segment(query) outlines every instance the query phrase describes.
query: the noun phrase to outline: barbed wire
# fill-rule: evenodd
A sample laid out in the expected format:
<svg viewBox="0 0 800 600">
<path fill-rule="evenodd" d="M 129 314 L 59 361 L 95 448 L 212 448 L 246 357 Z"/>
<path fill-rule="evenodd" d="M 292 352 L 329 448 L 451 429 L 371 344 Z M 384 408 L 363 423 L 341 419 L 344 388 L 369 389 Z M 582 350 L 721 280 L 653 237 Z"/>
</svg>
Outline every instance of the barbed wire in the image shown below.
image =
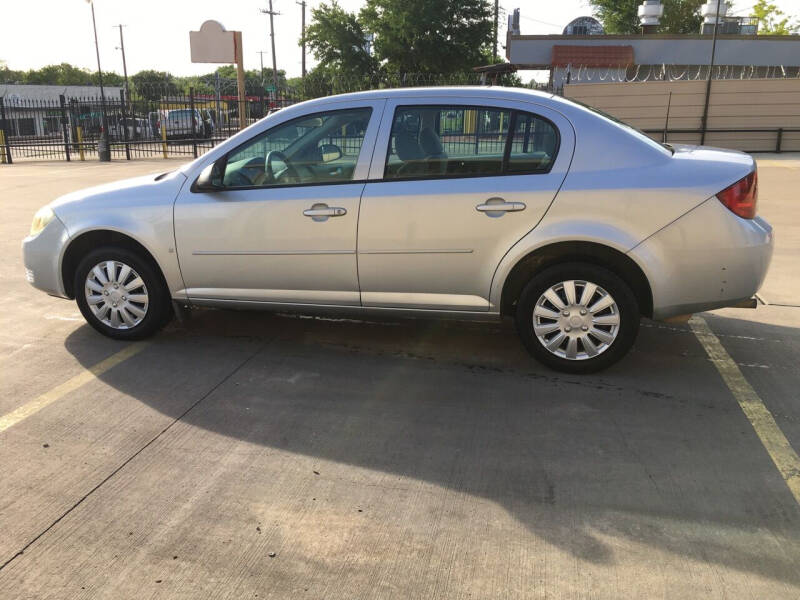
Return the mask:
<svg viewBox="0 0 800 600">
<path fill-rule="evenodd" d="M 659 65 L 621 65 L 614 67 L 597 67 L 582 65 L 568 65 L 564 67 L 554 67 L 554 79 L 567 80 L 571 83 L 634 82 L 661 81 L 699 81 L 709 79 L 709 65 L 685 65 L 661 64 Z M 711 71 L 711 78 L 716 80 L 783 79 L 791 79 L 800 78 L 800 67 L 745 65 L 747 66 L 727 65 L 715 65 Z"/>
</svg>

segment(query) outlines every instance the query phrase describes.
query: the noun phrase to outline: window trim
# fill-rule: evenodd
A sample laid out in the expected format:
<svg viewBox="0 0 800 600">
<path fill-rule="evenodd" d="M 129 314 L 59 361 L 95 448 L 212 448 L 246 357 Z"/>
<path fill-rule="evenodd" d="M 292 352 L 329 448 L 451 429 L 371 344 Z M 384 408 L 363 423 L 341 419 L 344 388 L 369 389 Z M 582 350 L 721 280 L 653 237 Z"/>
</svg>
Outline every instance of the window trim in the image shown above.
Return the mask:
<svg viewBox="0 0 800 600">
<path fill-rule="evenodd" d="M 344 112 L 356 110 L 365 110 L 369 112 L 364 138 L 366 139 L 366 133 L 374 117 L 374 107 L 370 105 L 352 106 L 308 113 L 286 120 L 262 131 L 233 148 L 217 159 L 213 164 L 218 165 L 222 168 L 224 178 L 224 171 L 227 166 L 229 157 L 258 138 L 269 134 L 269 132 L 298 120 L 312 118 L 316 115 L 329 113 Z M 317 182 L 307 183 L 290 183 L 274 185 L 260 185 L 229 187 L 222 187 L 213 193 L 224 193 L 237 191 L 258 190 L 263 190 L 330 185 L 362 184 L 368 181 L 363 179 L 353 179 L 344 181 Z M 193 193 L 208 193 L 207 191 L 196 189 L 197 177 L 189 190 Z M 359 151 L 359 156 L 355 159 L 357 164 L 364 146 L 363 140 Z"/>
<path fill-rule="evenodd" d="M 383 173 L 380 178 L 369 180 L 373 183 L 385 182 L 422 181 L 456 179 L 490 177 L 501 177 L 521 175 L 549 174 L 556 163 L 561 147 L 561 132 L 555 123 L 550 119 L 532 111 L 515 108 L 492 105 L 481 105 L 445 103 L 441 104 L 396 104 L 391 118 L 389 134 L 387 142 Z M 421 109 L 431 108 L 443 110 L 447 108 L 506 111 L 510 112 L 509 121 L 509 126 L 502 159 L 500 172 L 492 173 L 441 174 L 430 176 L 387 178 L 386 173 L 391 152 L 391 142 L 395 119 L 400 109 Z M 547 123 L 551 126 L 555 134 L 555 142 L 554 151 L 551 161 L 546 169 L 535 169 L 511 172 L 507 171 L 513 137 L 512 132 L 519 113 L 530 115 Z"/>
</svg>

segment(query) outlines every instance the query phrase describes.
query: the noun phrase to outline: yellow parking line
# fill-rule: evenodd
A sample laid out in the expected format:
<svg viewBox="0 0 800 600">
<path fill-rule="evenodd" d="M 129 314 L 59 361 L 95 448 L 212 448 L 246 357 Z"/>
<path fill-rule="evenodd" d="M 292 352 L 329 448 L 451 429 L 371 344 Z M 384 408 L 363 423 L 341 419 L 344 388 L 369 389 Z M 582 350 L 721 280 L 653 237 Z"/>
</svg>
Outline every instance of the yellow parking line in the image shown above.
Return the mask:
<svg viewBox="0 0 800 600">
<path fill-rule="evenodd" d="M 148 343 L 138 343 L 129 346 L 61 384 L 42 394 L 35 399 L 23 405 L 11 412 L 0 417 L 0 433 L 17 424 L 73 391 L 95 379 L 107 371 L 143 350 Z"/>
<path fill-rule="evenodd" d="M 694 333 L 739 404 L 790 490 L 796 501 L 800 504 L 800 458 L 778 426 L 773 416 L 752 387 L 746 380 L 737 366 L 703 318 L 694 315 L 689 322 Z"/>
</svg>

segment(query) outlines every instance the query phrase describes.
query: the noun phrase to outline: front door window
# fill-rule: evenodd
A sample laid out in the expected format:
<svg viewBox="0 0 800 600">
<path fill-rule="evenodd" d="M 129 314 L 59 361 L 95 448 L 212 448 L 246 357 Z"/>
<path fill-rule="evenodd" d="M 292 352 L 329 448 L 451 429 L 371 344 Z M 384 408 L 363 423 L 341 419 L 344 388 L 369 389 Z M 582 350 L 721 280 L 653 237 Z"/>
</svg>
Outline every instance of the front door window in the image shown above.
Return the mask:
<svg viewBox="0 0 800 600">
<path fill-rule="evenodd" d="M 345 182 L 352 181 L 365 133 L 370 117 L 371 109 L 367 107 L 323 112 L 297 118 L 277 126 L 257 136 L 236 149 L 228 156 L 223 179 L 224 186 L 228 188 L 246 188 Z"/>
</svg>

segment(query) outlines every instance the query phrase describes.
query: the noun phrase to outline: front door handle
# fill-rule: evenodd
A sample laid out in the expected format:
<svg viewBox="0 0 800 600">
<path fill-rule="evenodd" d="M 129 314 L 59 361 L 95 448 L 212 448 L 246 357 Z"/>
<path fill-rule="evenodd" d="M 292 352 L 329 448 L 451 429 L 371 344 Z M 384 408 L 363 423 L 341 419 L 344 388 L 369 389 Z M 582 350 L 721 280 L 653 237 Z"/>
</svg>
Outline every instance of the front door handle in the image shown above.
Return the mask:
<svg viewBox="0 0 800 600">
<path fill-rule="evenodd" d="M 303 211 L 304 216 L 310 217 L 315 221 L 324 221 L 331 217 L 337 217 L 347 215 L 347 210 L 342 207 L 330 207 L 325 204 L 315 204 L 310 208 Z"/>
<path fill-rule="evenodd" d="M 490 198 L 487 202 L 476 206 L 476 210 L 484 213 L 488 216 L 500 216 L 507 212 L 515 212 L 524 210 L 527 206 L 521 202 L 506 202 L 499 198 Z"/>
</svg>

